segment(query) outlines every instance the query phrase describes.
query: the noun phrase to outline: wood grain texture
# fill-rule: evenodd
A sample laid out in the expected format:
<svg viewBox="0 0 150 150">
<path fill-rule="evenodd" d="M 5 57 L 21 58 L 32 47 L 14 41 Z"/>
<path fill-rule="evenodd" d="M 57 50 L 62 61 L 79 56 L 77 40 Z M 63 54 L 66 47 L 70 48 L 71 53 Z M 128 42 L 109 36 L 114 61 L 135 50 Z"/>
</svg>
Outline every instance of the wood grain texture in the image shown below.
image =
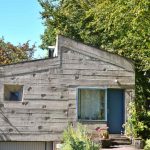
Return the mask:
<svg viewBox="0 0 150 150">
<path fill-rule="evenodd" d="M 125 89 L 125 118 L 127 113 L 128 103 L 133 100 L 134 95 L 135 77 L 134 71 L 132 63 L 121 57 L 90 47 L 69 40 L 65 38 L 59 37 L 58 46 L 58 52 L 59 56 L 57 58 L 13 64 L 12 65 L 0 66 L 0 141 L 57 141 L 61 140 L 62 132 L 67 128 L 69 121 L 75 125 L 77 122 L 77 88 L 82 87 L 114 88 Z M 4 84 L 16 84 L 23 85 L 23 101 L 21 102 L 4 101 Z M 83 122 L 91 128 L 97 127 L 101 122 Z"/>
</svg>

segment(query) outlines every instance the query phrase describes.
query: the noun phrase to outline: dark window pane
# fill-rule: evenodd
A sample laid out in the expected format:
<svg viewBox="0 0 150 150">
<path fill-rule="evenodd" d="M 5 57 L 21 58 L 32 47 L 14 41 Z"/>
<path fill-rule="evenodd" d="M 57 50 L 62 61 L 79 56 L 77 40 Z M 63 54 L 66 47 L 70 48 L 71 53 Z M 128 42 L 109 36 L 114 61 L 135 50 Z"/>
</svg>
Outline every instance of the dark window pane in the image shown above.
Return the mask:
<svg viewBox="0 0 150 150">
<path fill-rule="evenodd" d="M 23 85 L 17 85 L 9 84 L 5 84 L 4 87 L 4 100 L 9 101 L 22 101 L 23 87 Z"/>
<path fill-rule="evenodd" d="M 19 101 L 19 92 L 10 92 L 10 99 L 11 101 L 16 100 L 14 101 Z"/>
</svg>

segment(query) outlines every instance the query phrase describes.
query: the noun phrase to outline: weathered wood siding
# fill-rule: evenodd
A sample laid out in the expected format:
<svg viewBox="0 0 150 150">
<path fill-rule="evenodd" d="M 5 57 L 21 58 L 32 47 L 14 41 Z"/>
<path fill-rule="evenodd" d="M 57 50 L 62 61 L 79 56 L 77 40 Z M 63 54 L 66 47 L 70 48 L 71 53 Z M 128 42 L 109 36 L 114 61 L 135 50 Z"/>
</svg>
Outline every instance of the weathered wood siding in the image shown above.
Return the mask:
<svg viewBox="0 0 150 150">
<path fill-rule="evenodd" d="M 63 88 L 59 85 L 60 76 L 58 72 L 60 72 L 60 60 L 57 58 L 53 59 L 50 59 L 38 61 L 29 62 L 16 64 L 13 65 L 1 66 L 0 87 L 0 103 L 1 101 L 0 108 L 0 140 L 4 140 L 31 141 L 51 141 L 58 140 L 61 132 L 66 128 L 67 124 L 67 110 L 68 104 L 67 99 L 62 98 L 66 93 Z M 4 101 L 4 84 L 17 84 L 24 85 L 23 90 L 23 101 L 21 102 L 8 101 Z"/>
<path fill-rule="evenodd" d="M 59 36 L 58 43 L 58 57 L 53 59 L 41 60 L 10 65 L 2 66 L 0 68 L 0 141 L 59 141 L 61 137 L 61 134 L 68 124 L 68 122 L 77 123 L 77 113 L 76 97 L 77 87 L 85 86 L 86 87 L 96 87 L 119 88 L 126 90 L 125 96 L 126 106 L 127 108 L 128 101 L 132 100 L 134 92 L 134 70 L 131 63 L 121 57 L 102 51 L 90 47 Z M 4 84 L 17 84 L 24 85 L 23 90 L 23 101 L 21 102 L 4 101 Z M 117 78 L 118 83 L 114 82 Z"/>
<path fill-rule="evenodd" d="M 68 88 L 69 96 L 68 95 L 69 110 L 68 112 L 74 113 L 74 118 L 71 119 L 76 120 L 76 103 L 75 98 L 76 100 L 77 87 L 92 87 L 111 88 L 116 88 L 125 89 L 129 91 L 130 93 L 129 98 L 126 92 L 126 102 L 131 98 L 131 94 L 135 93 L 133 92 L 134 87 L 134 73 L 125 69 L 112 64 L 92 58 L 93 57 L 82 56 L 82 54 L 78 53 L 66 48 L 63 48 L 65 52 L 64 54 L 63 52 L 62 63 L 63 77 L 61 78 L 61 82 L 65 84 Z M 118 83 L 115 82 L 116 78 L 118 81 Z"/>
</svg>

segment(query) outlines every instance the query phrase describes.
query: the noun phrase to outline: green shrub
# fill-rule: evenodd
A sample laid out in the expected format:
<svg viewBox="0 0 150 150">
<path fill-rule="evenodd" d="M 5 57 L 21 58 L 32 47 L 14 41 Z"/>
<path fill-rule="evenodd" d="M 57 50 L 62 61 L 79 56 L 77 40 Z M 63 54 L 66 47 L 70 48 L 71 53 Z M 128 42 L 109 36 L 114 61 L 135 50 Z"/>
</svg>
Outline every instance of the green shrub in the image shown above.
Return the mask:
<svg viewBox="0 0 150 150">
<path fill-rule="evenodd" d="M 100 149 L 100 145 L 96 144 L 91 141 L 89 136 L 88 135 L 86 127 L 80 124 L 78 124 L 76 129 L 72 128 L 74 127 L 69 126 L 67 130 L 64 131 L 63 138 L 63 143 L 64 141 L 62 148 L 62 150 L 98 150 Z"/>
<path fill-rule="evenodd" d="M 150 150 L 150 139 L 148 139 L 147 141 L 146 139 L 146 144 L 144 148 L 144 150 Z"/>
<path fill-rule="evenodd" d="M 150 139 L 150 111 L 146 111 L 148 112 L 140 113 L 140 118 L 139 116 L 140 123 L 142 121 L 144 124 L 144 130 L 139 131 L 139 136 L 140 134 L 142 138 L 146 140 L 146 139 Z"/>
<path fill-rule="evenodd" d="M 146 128 L 147 130 L 147 125 L 145 125 L 144 121 L 139 120 L 136 109 L 135 105 L 136 104 L 132 102 L 129 104 L 128 111 L 129 116 L 127 121 L 124 126 L 125 128 L 125 134 L 128 136 L 136 138 L 139 137 L 143 138 L 142 134 L 139 133 L 143 132 Z"/>
</svg>

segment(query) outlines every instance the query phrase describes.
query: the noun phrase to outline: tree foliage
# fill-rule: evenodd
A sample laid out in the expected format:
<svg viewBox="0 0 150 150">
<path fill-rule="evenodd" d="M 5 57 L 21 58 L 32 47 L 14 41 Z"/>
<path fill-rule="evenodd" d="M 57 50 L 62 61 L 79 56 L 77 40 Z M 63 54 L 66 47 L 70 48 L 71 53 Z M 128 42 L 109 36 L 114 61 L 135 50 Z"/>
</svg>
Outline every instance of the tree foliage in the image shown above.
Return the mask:
<svg viewBox="0 0 150 150">
<path fill-rule="evenodd" d="M 136 100 L 137 114 L 139 115 L 139 119 L 142 119 L 141 115 L 141 111 L 145 112 L 146 100 L 150 100 L 150 16 L 150 1 L 148 0 L 89 0 L 38 0 L 44 11 L 40 13 L 44 21 L 45 31 L 42 37 L 41 37 L 43 42 L 41 46 L 43 49 L 50 45 L 54 44 L 56 34 L 61 34 L 71 38 L 97 47 L 102 48 L 117 54 L 124 56 L 133 60 L 135 65 L 136 77 Z"/>
<path fill-rule="evenodd" d="M 35 50 L 35 45 L 32 45 L 30 48 L 29 41 L 25 42 L 27 43 L 21 44 L 20 44 L 16 46 L 9 42 L 5 42 L 5 41 L 2 37 L 0 40 L 0 65 L 7 64 L 8 64 L 14 63 L 22 61 L 29 60 L 31 59 Z"/>
</svg>

